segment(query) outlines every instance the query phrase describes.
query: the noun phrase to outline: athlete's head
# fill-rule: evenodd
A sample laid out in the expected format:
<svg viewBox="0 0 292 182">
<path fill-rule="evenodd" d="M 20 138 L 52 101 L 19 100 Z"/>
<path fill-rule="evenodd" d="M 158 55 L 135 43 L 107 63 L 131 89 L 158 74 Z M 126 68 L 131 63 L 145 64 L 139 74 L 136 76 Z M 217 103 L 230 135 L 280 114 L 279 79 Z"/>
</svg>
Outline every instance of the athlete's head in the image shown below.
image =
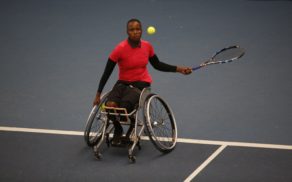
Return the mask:
<svg viewBox="0 0 292 182">
<path fill-rule="evenodd" d="M 142 36 L 142 26 L 141 22 L 137 19 L 130 19 L 127 23 L 127 32 L 129 39 L 136 42 L 140 41 L 140 40 Z"/>
</svg>

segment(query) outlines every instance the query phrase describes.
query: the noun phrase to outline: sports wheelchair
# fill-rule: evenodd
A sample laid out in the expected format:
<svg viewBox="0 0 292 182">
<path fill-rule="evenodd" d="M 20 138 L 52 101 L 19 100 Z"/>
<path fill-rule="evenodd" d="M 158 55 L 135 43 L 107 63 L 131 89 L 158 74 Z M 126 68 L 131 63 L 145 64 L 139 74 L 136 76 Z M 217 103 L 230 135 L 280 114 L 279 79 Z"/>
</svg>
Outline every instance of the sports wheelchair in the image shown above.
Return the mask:
<svg viewBox="0 0 292 182">
<path fill-rule="evenodd" d="M 108 147 L 113 146 L 111 143 L 114 128 L 113 123 L 109 118 L 116 117 L 123 127 L 130 127 L 131 123 L 131 117 L 135 119 L 134 127 L 131 131 L 129 137 L 124 139 L 120 147 L 128 147 L 128 156 L 129 162 L 135 163 L 136 159 L 134 152 L 136 145 L 140 151 L 141 150 L 140 139 L 147 139 L 145 135 L 149 136 L 150 140 L 159 151 L 163 153 L 167 153 L 171 151 L 175 148 L 177 139 L 177 128 L 175 118 L 171 109 L 169 106 L 159 95 L 152 93 L 150 88 L 144 88 L 140 94 L 139 102 L 133 111 L 129 114 L 125 108 L 117 108 L 104 106 L 107 101 L 108 92 L 101 97 L 101 101 L 99 105 L 94 106 L 87 120 L 84 136 L 86 142 L 88 146 L 93 147 L 94 154 L 97 159 L 101 159 L 101 146 L 104 140 L 105 140 Z"/>
</svg>

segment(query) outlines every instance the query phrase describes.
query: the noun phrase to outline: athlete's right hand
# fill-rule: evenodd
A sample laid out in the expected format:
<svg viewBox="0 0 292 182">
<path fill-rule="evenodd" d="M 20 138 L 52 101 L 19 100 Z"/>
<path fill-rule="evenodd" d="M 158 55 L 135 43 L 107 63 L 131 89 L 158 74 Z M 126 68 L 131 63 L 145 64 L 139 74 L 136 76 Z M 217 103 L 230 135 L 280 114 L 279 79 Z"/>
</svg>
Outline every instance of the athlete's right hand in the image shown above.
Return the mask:
<svg viewBox="0 0 292 182">
<path fill-rule="evenodd" d="M 96 95 L 96 96 L 93 102 L 93 106 L 98 105 L 100 102 L 100 95 L 101 95 L 98 91 Z"/>
<path fill-rule="evenodd" d="M 192 68 L 190 67 L 181 66 L 177 66 L 177 67 L 176 71 L 182 74 L 187 75 L 191 74 L 192 72 Z"/>
</svg>

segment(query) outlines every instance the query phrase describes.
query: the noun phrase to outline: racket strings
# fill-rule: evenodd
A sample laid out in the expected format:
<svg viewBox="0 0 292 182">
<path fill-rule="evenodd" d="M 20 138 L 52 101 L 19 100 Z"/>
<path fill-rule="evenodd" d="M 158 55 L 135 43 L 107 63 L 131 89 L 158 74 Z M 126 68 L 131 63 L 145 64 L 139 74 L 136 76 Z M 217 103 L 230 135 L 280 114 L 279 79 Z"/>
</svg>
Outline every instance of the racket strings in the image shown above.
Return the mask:
<svg viewBox="0 0 292 182">
<path fill-rule="evenodd" d="M 245 54 L 245 50 L 242 48 L 236 45 L 235 46 L 231 46 L 220 50 L 221 51 L 216 52 L 216 54 L 208 60 L 202 63 L 198 66 L 193 67 L 192 70 L 197 70 L 206 66 L 215 64 L 219 64 L 231 62 L 240 58 Z"/>
<path fill-rule="evenodd" d="M 217 62 L 230 62 L 241 57 L 242 55 L 243 57 L 244 51 L 242 48 L 238 47 L 237 47 L 235 48 L 226 49 L 216 54 L 213 58 L 214 61 Z"/>
</svg>

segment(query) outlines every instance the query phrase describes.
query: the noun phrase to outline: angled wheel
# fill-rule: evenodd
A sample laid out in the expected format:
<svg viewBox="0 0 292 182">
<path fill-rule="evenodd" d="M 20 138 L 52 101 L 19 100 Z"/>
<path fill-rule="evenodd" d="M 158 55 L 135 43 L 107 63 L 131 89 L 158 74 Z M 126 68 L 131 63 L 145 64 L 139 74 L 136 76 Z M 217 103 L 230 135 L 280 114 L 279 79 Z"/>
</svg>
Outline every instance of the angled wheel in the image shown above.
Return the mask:
<svg viewBox="0 0 292 182">
<path fill-rule="evenodd" d="M 106 127 L 106 118 L 100 113 L 101 111 L 101 107 L 104 103 L 105 105 L 106 99 L 108 94 L 104 94 L 106 95 L 102 96 L 100 104 L 93 107 L 87 121 L 84 133 L 84 139 L 88 146 L 93 146 L 98 143 L 102 136 L 102 132 L 104 127 Z"/>
<path fill-rule="evenodd" d="M 160 96 L 154 94 L 150 95 L 149 95 L 146 101 L 144 109 L 145 116 L 145 120 L 144 121 L 146 126 L 146 130 L 150 139 L 156 148 L 160 151 L 164 153 L 167 153 L 173 150 L 175 147 L 177 139 L 177 131 L 176 122 L 173 113 L 171 109 L 168 105 Z"/>
<path fill-rule="evenodd" d="M 129 155 L 128 158 L 130 163 L 135 163 L 136 161 L 136 157 L 133 155 Z"/>
</svg>

